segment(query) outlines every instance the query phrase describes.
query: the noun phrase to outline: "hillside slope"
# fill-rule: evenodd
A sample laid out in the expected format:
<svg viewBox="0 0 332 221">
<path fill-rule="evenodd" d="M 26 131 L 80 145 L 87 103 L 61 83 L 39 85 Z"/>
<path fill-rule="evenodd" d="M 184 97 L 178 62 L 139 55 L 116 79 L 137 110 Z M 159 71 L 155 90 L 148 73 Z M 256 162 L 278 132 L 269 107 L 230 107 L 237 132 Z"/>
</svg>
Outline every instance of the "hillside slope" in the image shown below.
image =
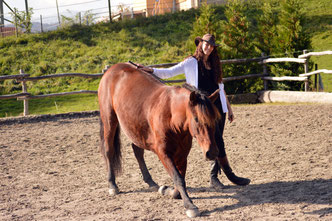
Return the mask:
<svg viewBox="0 0 332 221">
<path fill-rule="evenodd" d="M 307 16 L 308 21 L 306 25 L 311 30 L 312 34 L 312 44 L 314 51 L 319 51 L 332 50 L 332 2 L 329 0 L 321 0 L 317 1 L 313 0 L 304 0 L 304 10 Z M 316 57 L 312 57 L 312 60 L 317 64 L 319 69 L 327 69 L 332 70 L 332 55 L 328 55 L 326 56 Z M 325 88 L 325 91 L 332 92 L 332 75 L 322 75 L 323 80 Z"/>
</svg>

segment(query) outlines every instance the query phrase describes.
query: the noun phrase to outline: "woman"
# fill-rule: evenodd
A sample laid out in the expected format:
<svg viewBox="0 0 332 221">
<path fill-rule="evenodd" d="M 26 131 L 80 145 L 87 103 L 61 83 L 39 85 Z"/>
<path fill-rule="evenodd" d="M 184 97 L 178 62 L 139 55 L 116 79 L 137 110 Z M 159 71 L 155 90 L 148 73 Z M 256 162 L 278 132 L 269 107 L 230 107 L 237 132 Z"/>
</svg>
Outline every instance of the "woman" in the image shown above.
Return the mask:
<svg viewBox="0 0 332 221">
<path fill-rule="evenodd" d="M 221 120 L 217 123 L 215 136 L 219 151 L 219 156 L 211 165 L 211 169 L 210 178 L 211 186 L 218 189 L 223 187 L 223 185 L 218 178 L 218 171 L 220 174 L 220 168 L 222 169 L 229 180 L 236 185 L 248 185 L 251 181 L 246 178 L 242 178 L 237 176 L 233 173 L 228 161 L 225 150 L 223 138 L 224 124 L 225 126 L 226 113 L 228 113 L 228 119 L 231 123 L 234 119 L 234 115 L 224 89 L 224 85 L 222 81 L 222 74 L 220 61 L 214 36 L 210 34 L 206 34 L 202 37 L 196 37 L 195 42 L 196 46 L 196 50 L 193 56 L 190 56 L 180 63 L 170 68 L 151 68 L 140 65 L 138 67 L 161 78 L 169 78 L 184 73 L 186 77 L 186 82 L 194 86 L 200 90 L 209 94 L 213 93 L 216 89 L 220 88 L 220 99 L 216 100 L 215 104 L 220 112 L 221 116 Z"/>
</svg>

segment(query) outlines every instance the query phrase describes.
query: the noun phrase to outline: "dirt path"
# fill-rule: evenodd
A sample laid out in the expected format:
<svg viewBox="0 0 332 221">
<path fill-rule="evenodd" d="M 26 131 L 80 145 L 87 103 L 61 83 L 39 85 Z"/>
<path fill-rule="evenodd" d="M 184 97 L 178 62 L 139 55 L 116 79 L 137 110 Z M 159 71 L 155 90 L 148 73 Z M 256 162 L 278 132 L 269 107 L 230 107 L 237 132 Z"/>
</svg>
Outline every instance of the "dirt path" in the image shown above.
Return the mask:
<svg viewBox="0 0 332 221">
<path fill-rule="evenodd" d="M 228 156 L 236 173 L 253 179 L 251 185 L 244 187 L 235 187 L 223 175 L 221 179 L 227 188 L 219 192 L 209 188 L 209 162 L 203 160 L 202 152 L 195 142 L 190 155 L 186 181 L 189 194 L 202 213 L 196 220 L 332 220 L 332 105 L 247 105 L 234 107 L 236 121 L 232 124 L 226 123 L 225 140 Z M 123 175 L 116 180 L 122 193 L 114 197 L 108 195 L 105 166 L 99 150 L 99 117 L 81 117 L 46 120 L 30 123 L 15 123 L 5 124 L 0 121 L 0 220 L 190 220 L 186 216 L 182 201 L 171 199 L 149 191 L 146 184 L 142 181 L 137 162 L 134 158 L 129 141 L 123 135 Z M 172 182 L 155 155 L 146 151 L 146 161 L 154 180 L 160 185 L 172 185 Z"/>
</svg>

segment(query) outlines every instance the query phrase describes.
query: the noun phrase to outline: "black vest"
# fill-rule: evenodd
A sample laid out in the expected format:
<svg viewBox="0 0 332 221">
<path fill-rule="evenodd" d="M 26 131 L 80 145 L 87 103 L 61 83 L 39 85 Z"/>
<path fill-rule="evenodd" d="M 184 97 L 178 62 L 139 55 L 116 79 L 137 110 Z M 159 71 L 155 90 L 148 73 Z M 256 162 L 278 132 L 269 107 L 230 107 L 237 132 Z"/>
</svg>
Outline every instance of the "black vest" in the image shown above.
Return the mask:
<svg viewBox="0 0 332 221">
<path fill-rule="evenodd" d="M 219 87 L 215 79 L 214 73 L 213 73 L 212 69 L 210 70 L 206 69 L 204 63 L 203 65 L 203 61 L 198 61 L 198 89 L 205 93 L 209 95 L 216 91 L 215 90 L 219 89 Z M 223 113 L 222 108 L 222 106 L 220 98 L 218 97 L 214 103 L 221 113 Z"/>
</svg>

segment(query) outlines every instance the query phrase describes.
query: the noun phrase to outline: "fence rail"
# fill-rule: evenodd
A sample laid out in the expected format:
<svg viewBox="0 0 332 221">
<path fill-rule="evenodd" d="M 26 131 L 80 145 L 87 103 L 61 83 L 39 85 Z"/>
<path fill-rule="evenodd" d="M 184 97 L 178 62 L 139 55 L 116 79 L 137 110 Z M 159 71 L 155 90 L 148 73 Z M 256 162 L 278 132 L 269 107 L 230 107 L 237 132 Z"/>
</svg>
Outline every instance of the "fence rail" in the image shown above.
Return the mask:
<svg viewBox="0 0 332 221">
<path fill-rule="evenodd" d="M 306 61 L 306 59 L 292 58 L 268 58 L 262 61 L 263 64 L 270 63 L 286 62 L 287 62 L 303 63 L 303 65 Z"/>
<path fill-rule="evenodd" d="M 265 76 L 267 77 L 262 77 L 263 80 L 278 81 L 306 81 L 308 80 L 307 77 L 301 77 L 291 76 L 275 77 L 271 77 Z"/>
<path fill-rule="evenodd" d="M 17 80 L 25 78 L 30 76 L 30 74 L 20 74 L 18 75 L 8 75 L 0 76 L 0 80 L 15 79 Z"/>
<path fill-rule="evenodd" d="M 33 95 L 29 93 L 20 93 L 18 97 L 17 96 L 18 100 L 33 99 L 43 98 L 50 97 L 63 96 L 67 95 L 82 94 L 95 94 L 99 93 L 97 91 L 87 90 L 79 90 L 81 91 L 64 92 L 48 94 L 40 95 Z"/>
<path fill-rule="evenodd" d="M 17 81 L 34 81 L 51 78 L 66 77 L 75 77 L 92 78 L 98 78 L 103 76 L 103 74 L 92 74 L 74 73 L 62 73 L 60 74 L 56 74 L 48 75 L 33 77 L 26 77 L 23 78 L 19 76 L 17 79 Z M 27 75 L 30 76 L 29 74 L 25 74 L 25 76 Z"/>
<path fill-rule="evenodd" d="M 322 69 L 318 70 L 311 72 L 298 75 L 301 77 L 307 77 L 313 75 L 320 74 L 318 73 L 332 74 L 332 70 Z"/>
<path fill-rule="evenodd" d="M 270 58 L 267 56 L 258 57 L 258 58 L 241 59 L 221 60 L 221 64 L 242 64 L 250 62 L 256 62 L 262 65 L 263 70 L 261 74 L 251 74 L 239 76 L 227 77 L 223 78 L 223 82 L 227 82 L 252 78 L 261 78 L 264 82 L 264 90 L 268 89 L 267 81 L 301 81 L 305 82 L 305 91 L 309 91 L 309 77 L 313 75 L 316 77 L 321 73 L 332 74 L 332 70 L 323 69 L 309 72 L 308 61 L 311 56 L 331 55 L 332 51 L 314 52 L 307 53 L 304 50 L 304 54 L 299 56 L 299 58 Z M 22 93 L 0 95 L 0 99 L 9 99 L 16 98 L 19 100 L 23 100 L 24 104 L 24 110 L 23 115 L 25 116 L 29 115 L 28 100 L 33 99 L 78 94 L 97 94 L 97 91 L 85 90 L 58 93 L 39 95 L 33 95 L 28 92 L 26 81 L 37 81 L 51 78 L 66 77 L 100 78 L 110 66 L 106 66 L 102 71 L 102 73 L 94 74 L 72 73 L 66 73 L 47 75 L 34 77 L 30 77 L 30 74 L 25 74 L 21 69 L 19 75 L 12 75 L 0 76 L 0 80 L 14 79 L 17 81 L 22 83 Z M 304 64 L 305 73 L 301 74 L 298 76 L 287 76 L 277 77 L 269 76 L 267 65 L 270 63 L 275 63 L 277 62 L 295 62 Z M 166 64 L 159 64 L 151 65 L 148 67 L 170 67 L 179 63 L 168 63 Z M 169 83 L 176 83 L 185 82 L 184 78 L 179 80 L 167 80 L 162 82 Z"/>
<path fill-rule="evenodd" d="M 328 55 L 332 55 L 332 51 L 325 51 L 321 52 L 314 52 L 306 53 L 302 55 L 301 55 L 297 58 L 302 58 L 306 59 L 311 57 L 312 56 L 317 56 Z"/>
</svg>

